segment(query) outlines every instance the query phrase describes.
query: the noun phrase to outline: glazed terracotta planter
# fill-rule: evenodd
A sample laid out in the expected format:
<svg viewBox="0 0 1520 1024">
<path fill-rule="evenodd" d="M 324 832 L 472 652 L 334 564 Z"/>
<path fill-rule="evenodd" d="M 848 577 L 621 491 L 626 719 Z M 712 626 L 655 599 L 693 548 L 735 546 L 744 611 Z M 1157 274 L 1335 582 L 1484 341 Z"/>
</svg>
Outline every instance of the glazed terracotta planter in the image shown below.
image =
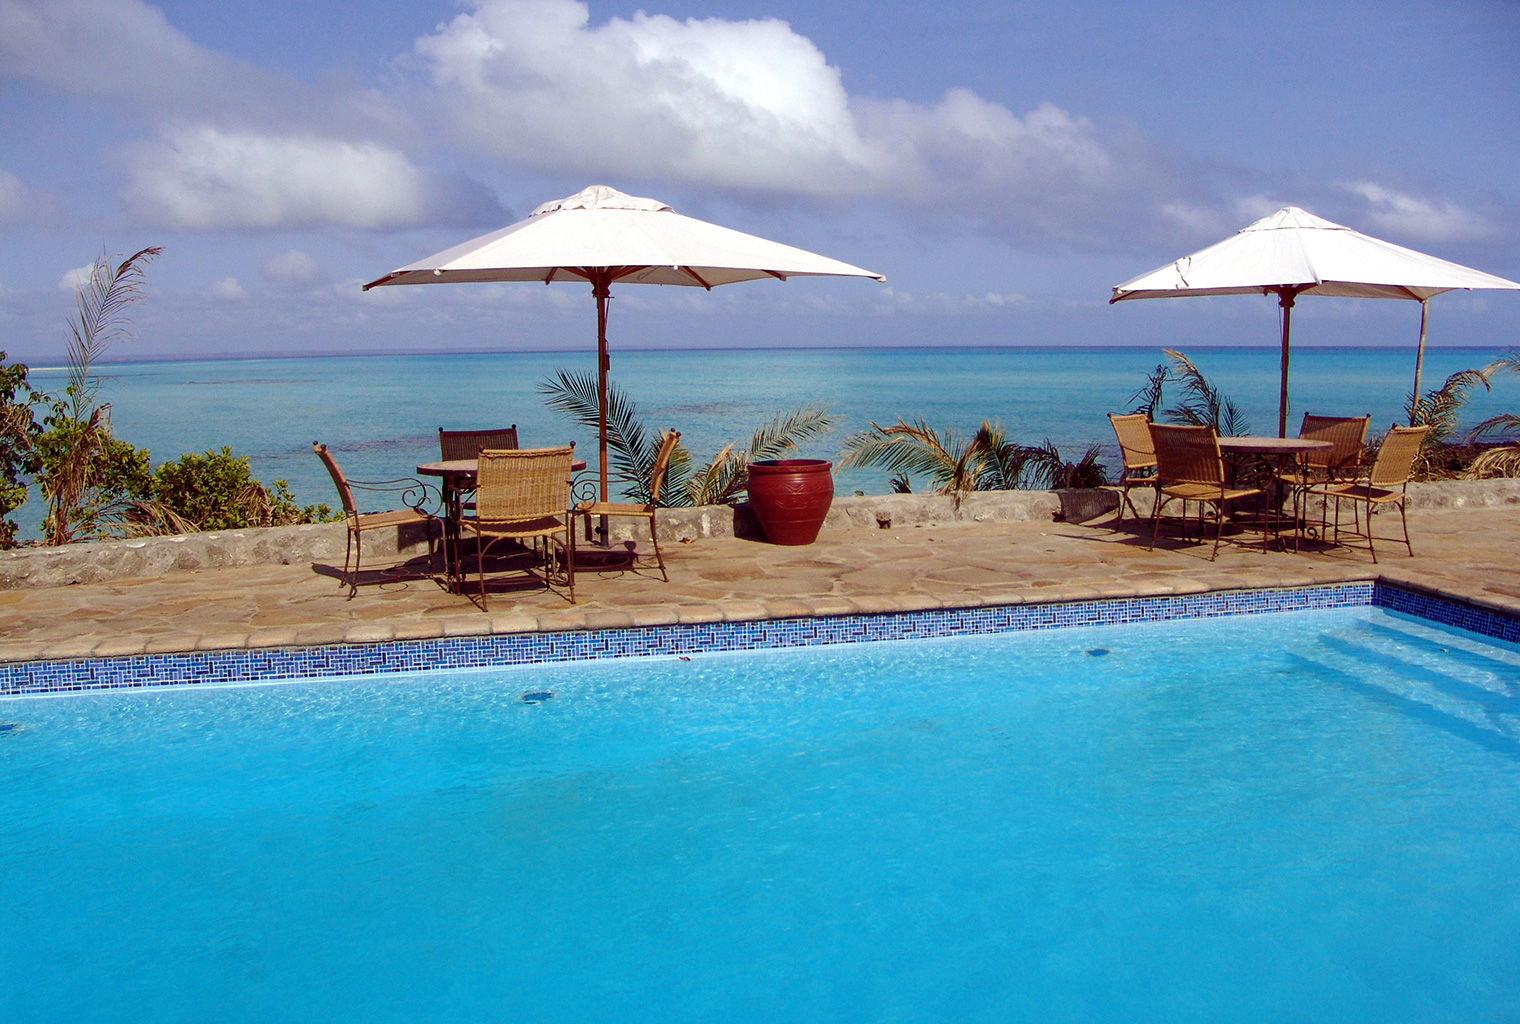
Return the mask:
<svg viewBox="0 0 1520 1024">
<path fill-rule="evenodd" d="M 833 493 L 832 462 L 825 460 L 809 459 L 758 460 L 749 464 L 748 493 L 750 505 L 767 539 L 777 545 L 807 545 L 815 540 L 831 505 Z"/>
</svg>

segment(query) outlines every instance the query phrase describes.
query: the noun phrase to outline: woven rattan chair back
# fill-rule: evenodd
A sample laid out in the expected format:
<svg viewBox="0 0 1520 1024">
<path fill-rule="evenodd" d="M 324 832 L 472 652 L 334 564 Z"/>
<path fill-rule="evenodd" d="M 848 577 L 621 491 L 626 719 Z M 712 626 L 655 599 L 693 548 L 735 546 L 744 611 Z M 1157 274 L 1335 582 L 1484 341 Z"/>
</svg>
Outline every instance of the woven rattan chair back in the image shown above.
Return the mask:
<svg viewBox="0 0 1520 1024">
<path fill-rule="evenodd" d="M 1225 480 L 1223 462 L 1217 438 L 1212 428 L 1205 426 L 1190 426 L 1151 424 L 1149 429 L 1153 439 L 1159 476 L 1163 487 L 1172 484 L 1197 484 L 1221 488 Z"/>
<path fill-rule="evenodd" d="M 313 441 L 313 449 L 323 463 L 330 475 L 338 492 L 343 510 L 348 515 L 357 515 L 357 505 L 351 488 L 346 478 L 325 444 Z"/>
<path fill-rule="evenodd" d="M 660 492 L 667 474 L 673 452 L 680 439 L 680 433 L 670 428 L 666 434 L 657 453 L 651 472 L 649 490 L 650 504 L 658 505 Z"/>
<path fill-rule="evenodd" d="M 507 428 L 487 430 L 468 430 L 452 431 L 439 428 L 440 451 L 442 460 L 449 461 L 476 459 L 484 449 L 500 450 L 517 449 L 519 445 L 516 424 Z"/>
<path fill-rule="evenodd" d="M 1402 487 L 1407 484 L 1412 474 L 1414 464 L 1426 435 L 1430 429 L 1429 424 L 1415 427 L 1392 427 L 1383 440 L 1369 475 L 1370 486 L 1384 488 Z"/>
<path fill-rule="evenodd" d="M 1151 436 L 1149 419 L 1144 413 L 1120 414 L 1109 413 L 1109 418 L 1121 450 L 1124 469 L 1130 471 L 1146 469 L 1157 465 L 1155 446 Z"/>
<path fill-rule="evenodd" d="M 1331 447 L 1303 453 L 1299 460 L 1303 466 L 1333 473 L 1355 468 L 1361 457 L 1364 441 L 1371 415 L 1356 417 L 1334 417 L 1305 414 L 1299 433 L 1299 438 L 1330 442 Z"/>
<path fill-rule="evenodd" d="M 559 447 L 509 450 L 486 449 L 479 453 L 476 499 L 477 516 L 482 523 L 520 522 L 555 516 L 566 516 L 570 505 L 569 489 L 573 456 L 573 444 Z"/>
</svg>

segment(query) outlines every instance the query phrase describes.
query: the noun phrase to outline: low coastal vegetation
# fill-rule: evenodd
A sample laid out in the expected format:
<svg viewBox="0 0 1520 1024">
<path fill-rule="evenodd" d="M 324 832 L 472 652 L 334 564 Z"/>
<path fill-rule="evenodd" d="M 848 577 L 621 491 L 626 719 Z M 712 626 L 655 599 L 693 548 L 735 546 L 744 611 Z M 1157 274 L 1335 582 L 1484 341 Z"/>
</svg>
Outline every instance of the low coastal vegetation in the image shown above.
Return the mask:
<svg viewBox="0 0 1520 1024">
<path fill-rule="evenodd" d="M 76 288 L 76 308 L 65 344 L 68 378 L 62 394 L 37 392 L 30 384 L 25 364 L 0 365 L 0 548 L 16 547 L 18 528 L 11 516 L 28 500 L 28 484 L 35 484 L 47 510 L 42 519 L 42 542 L 53 546 L 83 540 L 324 521 L 335 517 L 325 505 L 298 507 L 282 479 L 266 487 L 252 476 L 247 458 L 234 455 L 229 448 L 184 456 L 153 469 L 149 452 L 112 435 L 109 404 L 99 401 L 103 381 L 94 367 L 110 346 L 132 340 L 131 308 L 143 301 L 145 268 L 162 250 L 151 246 L 119 260 L 102 253 Z"/>
<path fill-rule="evenodd" d="M 969 438 L 948 427 L 941 433 L 920 419 L 910 422 L 900 418 L 888 427 L 874 423 L 847 438 L 841 450 L 841 466 L 878 466 L 893 474 L 891 488 L 898 493 L 910 493 L 914 474 L 927 478 L 933 491 L 954 496 L 977 490 L 996 490 L 1095 487 L 1107 482 L 1105 467 L 1099 461 L 1100 445 L 1090 445 L 1076 462 L 1068 462 L 1048 439 L 1042 445 L 1030 446 L 1011 442 L 998 422 L 985 420 Z"/>
</svg>

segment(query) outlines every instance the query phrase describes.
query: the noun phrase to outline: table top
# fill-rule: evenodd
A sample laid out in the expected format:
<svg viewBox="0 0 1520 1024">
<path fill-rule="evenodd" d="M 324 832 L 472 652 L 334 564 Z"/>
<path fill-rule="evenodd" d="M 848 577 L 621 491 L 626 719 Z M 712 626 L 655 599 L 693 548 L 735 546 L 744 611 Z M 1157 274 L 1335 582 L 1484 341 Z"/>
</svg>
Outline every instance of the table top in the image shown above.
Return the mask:
<svg viewBox="0 0 1520 1024">
<path fill-rule="evenodd" d="M 416 465 L 416 472 L 423 475 L 446 477 L 465 476 L 474 476 L 478 471 L 478 459 L 465 459 L 461 460 L 433 461 Z M 571 467 L 572 473 L 584 470 L 587 465 L 586 460 L 572 460 Z"/>
<path fill-rule="evenodd" d="M 1269 454 L 1288 454 L 1327 449 L 1333 446 L 1331 442 L 1321 440 L 1300 438 L 1286 438 L 1259 436 L 1220 436 L 1218 440 L 1221 451 L 1230 452 Z"/>
</svg>

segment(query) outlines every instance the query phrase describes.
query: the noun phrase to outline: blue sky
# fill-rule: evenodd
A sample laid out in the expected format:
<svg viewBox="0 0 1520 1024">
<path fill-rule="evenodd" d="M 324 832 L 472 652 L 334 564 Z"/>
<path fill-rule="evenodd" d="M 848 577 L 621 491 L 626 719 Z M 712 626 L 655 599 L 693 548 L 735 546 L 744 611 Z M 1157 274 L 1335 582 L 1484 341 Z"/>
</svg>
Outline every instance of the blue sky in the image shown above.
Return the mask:
<svg viewBox="0 0 1520 1024">
<path fill-rule="evenodd" d="M 1253 297 L 1105 304 L 1112 285 L 1205 245 L 1289 203 L 1399 243 L 1514 279 L 1520 272 L 1520 6 L 1510 2 L 1181 4 L 669 0 L 648 5 L 541 0 L 206 3 L 202 0 L 0 0 L 0 348 L 38 365 L 58 359 L 74 274 L 97 254 L 163 245 L 129 357 L 592 346 L 594 323 L 586 287 L 514 285 L 358 290 L 361 283 L 597 182 L 664 200 L 682 212 L 821 252 L 886 274 L 889 283 L 821 280 L 744 284 L 713 291 L 628 287 L 617 293 L 611 337 L 622 347 L 816 345 L 1273 344 L 1275 306 Z M 1294 319 L 1298 344 L 1411 344 L 1419 327 L 1415 303 L 1304 299 Z M 1432 302 L 1432 343 L 1504 347 L 1520 343 L 1520 293 L 1454 293 Z"/>
</svg>

